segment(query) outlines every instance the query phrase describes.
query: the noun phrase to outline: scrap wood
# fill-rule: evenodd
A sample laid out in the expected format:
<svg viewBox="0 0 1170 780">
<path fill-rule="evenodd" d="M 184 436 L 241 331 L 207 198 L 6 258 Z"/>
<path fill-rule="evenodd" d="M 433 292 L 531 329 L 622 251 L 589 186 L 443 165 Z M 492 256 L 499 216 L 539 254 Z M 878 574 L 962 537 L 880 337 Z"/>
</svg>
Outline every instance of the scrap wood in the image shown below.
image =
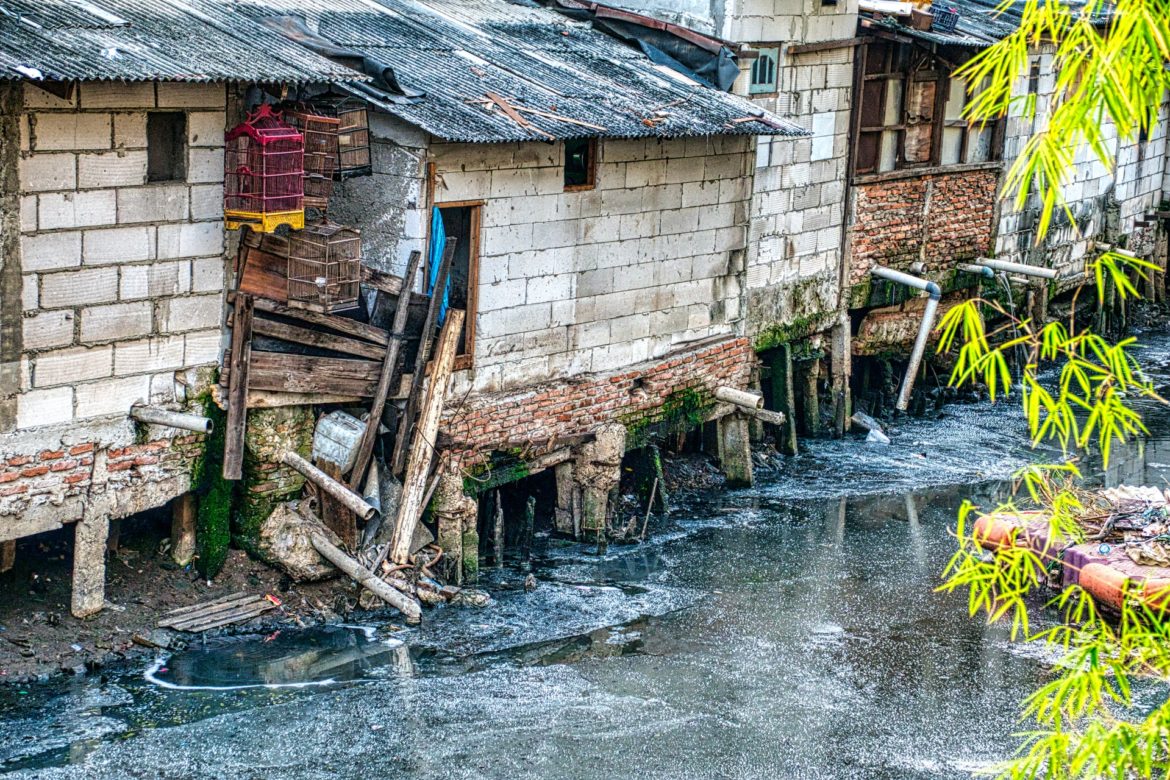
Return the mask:
<svg viewBox="0 0 1170 780">
<path fill-rule="evenodd" d="M 305 309 L 293 308 L 263 297 L 254 297 L 254 306 L 256 310 L 273 314 L 319 328 L 325 328 L 346 335 L 365 340 L 384 347 L 388 343 L 389 335 L 386 331 L 373 325 L 337 315 L 326 314 Z M 227 299 L 229 304 L 233 304 L 239 293 L 228 293 Z"/>
<path fill-rule="evenodd" d="M 310 356 L 287 353 L 251 351 L 246 371 L 249 390 L 318 395 L 322 397 L 340 396 L 373 397 L 380 367 L 376 361 Z M 237 370 L 234 349 L 225 354 L 225 364 L 231 365 L 224 373 L 230 384 Z M 326 403 L 321 400 L 307 399 L 307 403 Z"/>
<path fill-rule="evenodd" d="M 253 297 L 239 292 L 234 303 L 234 325 L 232 329 L 230 358 L 225 356 L 224 366 L 229 368 L 228 390 L 227 401 L 228 405 L 225 429 L 225 448 L 222 473 L 225 480 L 234 481 L 242 478 L 247 397 L 251 356 L 251 343 L 254 306 Z"/>
<path fill-rule="evenodd" d="M 426 368 L 444 296 L 441 292 L 446 288 L 457 243 L 456 239 L 448 237 L 441 259 L 416 355 L 411 388 L 408 397 L 406 408 L 400 419 L 394 448 L 388 464 L 393 475 L 399 476 L 405 468 L 405 459 L 406 447 L 419 404 L 419 397 L 426 372 Z"/>
<path fill-rule="evenodd" d="M 355 462 L 349 478 L 350 488 L 356 490 L 362 483 L 369 465 L 383 413 L 397 367 L 398 357 L 405 335 L 409 314 L 409 296 L 414 286 L 415 278 L 421 265 L 422 253 L 415 251 L 411 253 L 399 303 L 395 313 L 390 336 L 383 358 L 377 386 L 375 390 L 369 416 L 358 444 Z M 441 295 L 432 296 L 441 299 Z"/>
<path fill-rule="evenodd" d="M 527 120 L 504 98 L 493 92 L 486 92 L 485 97 L 489 99 L 491 103 L 497 106 L 511 119 L 522 127 L 530 132 L 542 135 L 551 140 L 556 140 L 555 136 L 542 129 L 535 126 Z"/>
<path fill-rule="evenodd" d="M 416 623 L 421 620 L 421 607 L 415 599 L 394 589 L 334 545 L 320 533 L 313 533 L 310 538 L 313 546 L 319 554 L 360 585 L 373 593 L 385 602 L 399 610 L 406 618 L 408 622 Z"/>
<path fill-rule="evenodd" d="M 465 316 L 465 311 L 454 309 L 449 311 L 437 347 L 433 368 L 412 440 L 403 483 L 403 490 L 391 544 L 390 558 L 396 563 L 402 564 L 409 561 L 411 543 L 424 506 L 423 502 L 429 481 L 435 441 Z"/>
<path fill-rule="evenodd" d="M 187 632 L 201 632 L 248 620 L 277 607 L 277 603 L 263 596 L 238 592 L 230 595 L 206 602 L 172 610 L 164 615 L 157 623 L 158 627 Z"/>
</svg>

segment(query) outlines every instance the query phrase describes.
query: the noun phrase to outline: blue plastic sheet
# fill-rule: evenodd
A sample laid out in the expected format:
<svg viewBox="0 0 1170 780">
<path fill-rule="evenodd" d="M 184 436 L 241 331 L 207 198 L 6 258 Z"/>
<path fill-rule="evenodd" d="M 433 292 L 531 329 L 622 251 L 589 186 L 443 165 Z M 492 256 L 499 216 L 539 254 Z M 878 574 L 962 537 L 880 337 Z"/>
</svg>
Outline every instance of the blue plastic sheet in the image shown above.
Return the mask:
<svg viewBox="0 0 1170 780">
<path fill-rule="evenodd" d="M 447 239 L 441 213 L 439 208 L 433 207 L 430 250 L 429 255 L 429 277 L 428 290 L 433 296 Z M 441 326 L 444 321 L 449 302 L 450 286 L 450 275 L 448 274 L 438 315 L 437 325 Z"/>
</svg>

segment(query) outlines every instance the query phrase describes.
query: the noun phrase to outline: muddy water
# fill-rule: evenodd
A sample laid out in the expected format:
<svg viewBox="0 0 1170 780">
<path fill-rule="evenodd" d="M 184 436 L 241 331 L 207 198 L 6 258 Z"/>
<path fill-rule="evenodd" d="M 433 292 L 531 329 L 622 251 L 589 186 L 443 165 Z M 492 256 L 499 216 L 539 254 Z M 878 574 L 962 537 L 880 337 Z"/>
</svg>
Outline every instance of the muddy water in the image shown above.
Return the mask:
<svg viewBox="0 0 1170 780">
<path fill-rule="evenodd" d="M 204 643 L 123 676 L 0 692 L 0 773 L 14 777 L 287 778 L 965 778 L 1013 750 L 1018 697 L 1045 678 L 1044 659 L 965 615 L 963 600 L 933 592 L 952 545 L 946 533 L 963 496 L 988 505 L 1004 494 L 1004 478 L 1034 455 L 1012 443 L 1022 428 L 1009 412 L 976 405 L 900 426 L 891 447 L 847 442 L 817 442 L 751 490 L 718 493 L 674 510 L 675 527 L 649 544 L 592 557 L 577 547 L 546 547 L 537 565 L 538 590 L 524 592 L 519 571 L 492 572 L 486 582 L 496 601 L 484 610 L 438 609 L 418 631 L 394 631 L 382 626 L 346 627 Z M 1161 484 L 1170 473 L 1170 438 L 1157 437 L 1117 459 L 1105 480 Z M 1149 357 L 1164 371 L 1170 363 L 1170 340 L 1159 340 Z M 1166 414 L 1154 413 L 1151 428 L 1170 433 Z"/>
</svg>

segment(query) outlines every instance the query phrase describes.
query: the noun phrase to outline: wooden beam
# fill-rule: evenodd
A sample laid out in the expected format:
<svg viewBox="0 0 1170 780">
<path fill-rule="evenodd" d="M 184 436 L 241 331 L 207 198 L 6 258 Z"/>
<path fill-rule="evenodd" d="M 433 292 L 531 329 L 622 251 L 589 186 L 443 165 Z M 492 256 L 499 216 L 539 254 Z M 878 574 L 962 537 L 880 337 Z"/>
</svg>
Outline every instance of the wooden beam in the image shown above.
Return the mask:
<svg viewBox="0 0 1170 780">
<path fill-rule="evenodd" d="M 370 461 L 386 402 L 390 392 L 407 326 L 409 313 L 409 295 L 421 264 L 422 253 L 414 250 L 410 257 L 404 285 L 407 295 L 400 295 L 398 307 L 395 312 L 390 338 L 384 354 L 377 386 L 374 393 L 370 414 L 358 445 L 355 462 L 349 480 L 350 489 L 357 490 L 362 486 Z"/>
<path fill-rule="evenodd" d="M 403 278 L 374 269 L 364 265 L 360 269 L 362 283 L 379 291 L 392 296 L 399 296 L 404 286 Z M 410 289 L 409 285 L 405 286 Z"/>
<path fill-rule="evenodd" d="M 277 391 L 265 391 L 253 389 L 249 390 L 247 401 L 248 408 L 275 408 L 321 404 L 358 404 L 363 400 L 361 396 L 354 395 L 350 396 L 330 393 L 289 393 Z"/>
<path fill-rule="evenodd" d="M 15 564 L 16 544 L 15 539 L 10 541 L 0 542 L 0 574 L 5 573 L 13 569 Z"/>
<path fill-rule="evenodd" d="M 395 563 L 403 564 L 409 561 L 411 541 L 423 510 L 433 451 L 446 394 L 462 329 L 465 313 L 460 310 L 450 310 L 440 336 L 431 374 L 411 444 L 395 528 L 390 547 L 390 553 Z"/>
<path fill-rule="evenodd" d="M 327 333 L 283 322 L 276 321 L 267 317 L 257 317 L 253 323 L 253 334 L 264 336 L 295 344 L 300 344 L 376 360 L 382 357 L 384 350 L 377 345 L 361 340 L 345 336 Z"/>
<path fill-rule="evenodd" d="M 373 397 L 378 377 L 380 365 L 373 361 L 296 355 L 283 353 L 257 352 L 252 354 L 249 364 L 249 386 L 254 389 L 290 393 L 314 393 L 366 397 Z"/>
<path fill-rule="evenodd" d="M 437 274 L 435 287 L 431 292 L 431 298 L 415 361 L 412 384 L 405 411 L 400 419 L 394 449 L 388 465 L 395 476 L 401 475 L 405 467 L 405 454 L 414 418 L 417 413 L 420 392 L 439 314 L 457 243 L 456 239 L 448 237 Z"/>
<path fill-rule="evenodd" d="M 172 509 L 171 544 L 170 554 L 175 563 L 182 567 L 190 563 L 195 556 L 196 548 L 196 501 L 194 493 L 188 492 L 175 499 Z"/>
<path fill-rule="evenodd" d="M 834 40 L 803 44 L 794 44 L 787 47 L 787 52 L 791 55 L 797 55 L 809 53 L 855 47 L 864 44 L 870 39 L 864 36 L 860 36 L 847 39 Z"/>
<path fill-rule="evenodd" d="M 366 340 L 383 347 L 388 343 L 389 337 L 387 332 L 372 325 L 343 317 L 290 307 L 264 298 L 256 298 L 253 307 L 260 311 L 279 315 L 286 318 L 333 330 L 357 338 Z M 233 302 L 238 294 L 234 293 L 228 295 L 229 302 Z"/>
<path fill-rule="evenodd" d="M 223 467 L 223 478 L 232 481 L 241 479 L 243 464 L 251 349 L 251 333 L 254 311 L 254 299 L 249 295 L 241 293 L 236 296 L 234 304 L 234 325 L 232 329 L 230 360 L 225 360 L 225 365 L 229 365 L 228 404 L 225 431 L 225 447 Z"/>
</svg>

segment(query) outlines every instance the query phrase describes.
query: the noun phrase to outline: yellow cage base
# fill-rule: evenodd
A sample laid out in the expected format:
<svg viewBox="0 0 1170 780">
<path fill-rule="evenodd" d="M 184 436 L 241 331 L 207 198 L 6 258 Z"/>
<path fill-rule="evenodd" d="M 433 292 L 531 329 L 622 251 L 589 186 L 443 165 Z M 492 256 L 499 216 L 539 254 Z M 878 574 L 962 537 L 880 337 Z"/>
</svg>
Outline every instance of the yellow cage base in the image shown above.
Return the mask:
<svg viewBox="0 0 1170 780">
<path fill-rule="evenodd" d="M 266 213 L 224 210 L 226 229 L 234 230 L 245 226 L 258 233 L 272 233 L 282 225 L 288 225 L 290 229 L 299 230 L 304 228 L 305 224 L 304 210 Z"/>
</svg>

